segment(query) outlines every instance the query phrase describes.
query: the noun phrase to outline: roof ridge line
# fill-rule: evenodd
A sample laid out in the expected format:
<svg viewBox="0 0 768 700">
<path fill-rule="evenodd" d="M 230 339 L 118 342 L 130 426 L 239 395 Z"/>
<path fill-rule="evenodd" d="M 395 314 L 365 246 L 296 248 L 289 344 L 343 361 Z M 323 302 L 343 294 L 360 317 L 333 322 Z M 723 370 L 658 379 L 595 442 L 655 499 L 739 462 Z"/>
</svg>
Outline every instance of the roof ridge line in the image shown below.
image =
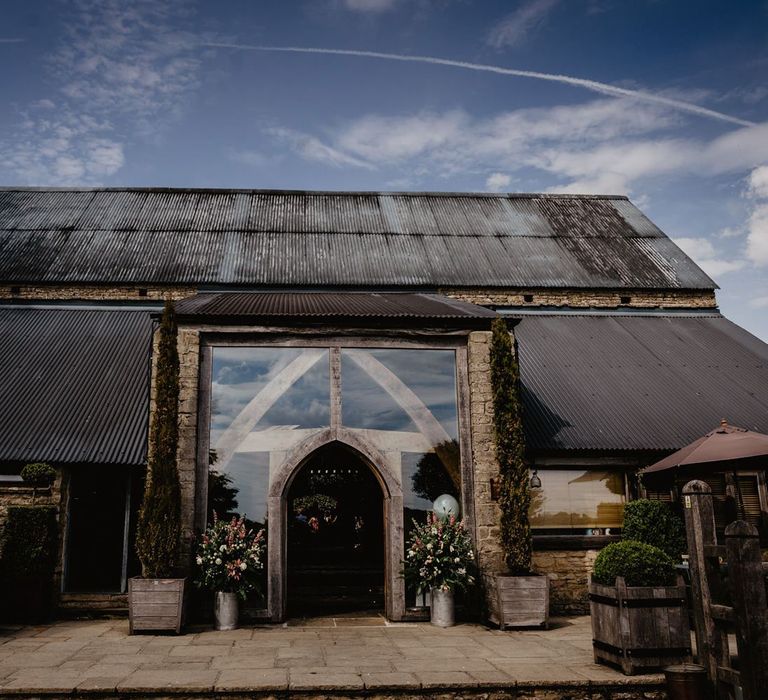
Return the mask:
<svg viewBox="0 0 768 700">
<path fill-rule="evenodd" d="M 70 187 L 22 186 L 0 186 L 0 192 L 142 192 L 177 193 L 255 194 L 338 196 L 401 196 L 424 197 L 460 197 L 526 199 L 562 199 L 629 200 L 628 195 L 610 194 L 581 194 L 534 192 L 530 193 L 520 192 L 497 193 L 474 191 L 393 191 L 367 190 L 311 190 L 291 189 L 188 187 L 150 186 L 133 187 L 129 186 L 99 187 L 74 186 Z"/>
</svg>

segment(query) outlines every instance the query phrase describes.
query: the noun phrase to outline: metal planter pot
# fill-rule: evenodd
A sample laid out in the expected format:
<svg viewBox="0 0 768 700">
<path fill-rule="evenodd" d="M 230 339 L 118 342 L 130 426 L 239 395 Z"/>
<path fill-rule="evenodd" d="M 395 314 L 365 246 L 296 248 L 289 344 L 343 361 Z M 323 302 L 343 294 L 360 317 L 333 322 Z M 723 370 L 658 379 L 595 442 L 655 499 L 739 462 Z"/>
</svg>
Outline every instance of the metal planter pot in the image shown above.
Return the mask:
<svg viewBox="0 0 768 700">
<path fill-rule="evenodd" d="M 452 627 L 455 623 L 455 617 L 454 596 L 453 591 L 436 588 L 431 591 L 431 606 L 430 610 L 431 618 L 431 624 L 440 627 Z"/>
<path fill-rule="evenodd" d="M 214 612 L 214 626 L 217 631 L 225 631 L 238 629 L 239 607 L 238 594 L 231 592 L 223 592 L 215 591 Z"/>
</svg>

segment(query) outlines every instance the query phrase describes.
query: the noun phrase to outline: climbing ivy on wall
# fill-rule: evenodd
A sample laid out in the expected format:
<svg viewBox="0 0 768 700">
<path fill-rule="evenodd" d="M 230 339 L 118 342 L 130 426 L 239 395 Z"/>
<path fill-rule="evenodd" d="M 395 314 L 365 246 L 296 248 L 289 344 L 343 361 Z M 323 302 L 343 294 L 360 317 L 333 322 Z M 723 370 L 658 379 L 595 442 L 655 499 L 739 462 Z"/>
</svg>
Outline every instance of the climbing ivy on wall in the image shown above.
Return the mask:
<svg viewBox="0 0 768 700">
<path fill-rule="evenodd" d="M 142 565 L 142 575 L 147 578 L 165 578 L 173 576 L 180 553 L 180 486 L 176 463 L 178 436 L 179 363 L 177 344 L 177 329 L 172 301 L 166 301 L 159 332 L 159 342 L 155 376 L 155 404 L 150 427 L 150 453 L 145 491 L 139 518 L 136 545 L 137 553 Z"/>
<path fill-rule="evenodd" d="M 531 500 L 529 471 L 524 459 L 525 450 L 520 392 L 519 367 L 513 342 L 505 321 L 500 317 L 493 322 L 490 352 L 491 375 L 494 409 L 494 436 L 500 473 L 499 503 L 501 510 L 501 538 L 507 565 L 511 573 L 523 575 L 531 572 L 532 540 L 528 514 Z"/>
</svg>

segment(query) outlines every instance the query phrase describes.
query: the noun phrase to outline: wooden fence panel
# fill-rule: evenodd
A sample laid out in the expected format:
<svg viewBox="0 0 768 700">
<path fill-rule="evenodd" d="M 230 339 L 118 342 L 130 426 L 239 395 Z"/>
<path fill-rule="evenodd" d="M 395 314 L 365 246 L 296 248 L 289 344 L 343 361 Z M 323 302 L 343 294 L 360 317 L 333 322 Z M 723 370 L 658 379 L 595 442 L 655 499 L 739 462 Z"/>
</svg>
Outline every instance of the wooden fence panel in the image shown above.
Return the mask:
<svg viewBox="0 0 768 700">
<path fill-rule="evenodd" d="M 699 662 L 706 668 L 719 700 L 736 697 L 736 686 L 741 687 L 743 700 L 760 700 L 765 698 L 768 685 L 768 605 L 766 601 L 765 569 L 762 562 L 758 534 L 756 527 L 738 520 L 726 527 L 726 546 L 718 545 L 711 489 L 704 481 L 695 480 L 687 483 L 682 492 L 688 545 L 693 610 Z M 738 669 L 732 665 L 728 644 L 728 629 L 735 626 L 739 660 Z M 727 575 L 724 575 L 724 560 L 727 560 Z"/>
</svg>

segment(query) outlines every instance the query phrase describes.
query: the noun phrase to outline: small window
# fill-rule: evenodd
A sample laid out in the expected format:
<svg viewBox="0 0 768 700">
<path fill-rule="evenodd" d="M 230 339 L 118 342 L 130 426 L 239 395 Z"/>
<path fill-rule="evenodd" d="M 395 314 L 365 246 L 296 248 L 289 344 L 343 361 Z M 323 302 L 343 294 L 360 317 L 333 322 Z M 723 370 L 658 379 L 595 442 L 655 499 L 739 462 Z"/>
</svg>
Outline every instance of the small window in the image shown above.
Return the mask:
<svg viewBox="0 0 768 700">
<path fill-rule="evenodd" d="M 623 305 L 628 305 L 630 304 L 632 300 L 631 296 L 620 296 L 620 304 Z"/>
<path fill-rule="evenodd" d="M 16 296 L 20 295 L 21 293 L 21 288 L 18 286 L 11 286 L 10 291 L 11 295 Z"/>
<path fill-rule="evenodd" d="M 145 288 L 139 288 L 138 291 L 138 296 L 141 297 L 146 297 L 148 294 L 148 290 Z"/>
<path fill-rule="evenodd" d="M 534 300 L 534 295 L 532 294 L 523 294 L 523 299 L 525 303 L 532 303 Z"/>
<path fill-rule="evenodd" d="M 603 536 L 620 534 L 625 500 L 625 479 L 623 471 L 590 470 L 538 469 L 542 485 L 540 489 L 533 489 L 530 513 L 530 520 L 534 535 L 562 535 Z"/>
</svg>

